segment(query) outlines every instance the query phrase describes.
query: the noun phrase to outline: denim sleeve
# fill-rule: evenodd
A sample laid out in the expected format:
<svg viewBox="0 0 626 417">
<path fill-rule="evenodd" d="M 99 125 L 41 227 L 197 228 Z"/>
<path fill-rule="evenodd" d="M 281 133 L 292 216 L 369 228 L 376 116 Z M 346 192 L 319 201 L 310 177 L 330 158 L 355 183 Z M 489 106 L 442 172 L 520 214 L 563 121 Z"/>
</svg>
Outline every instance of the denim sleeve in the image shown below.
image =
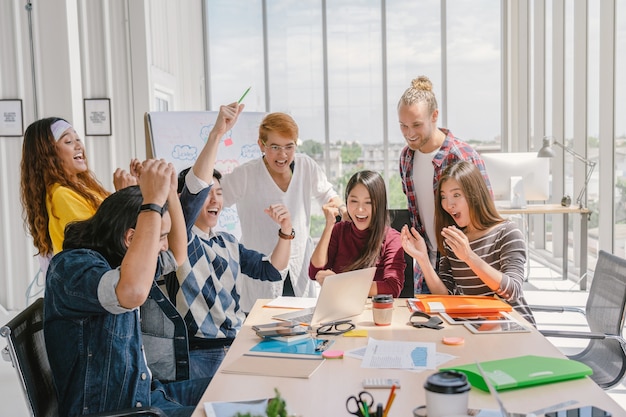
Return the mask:
<svg viewBox="0 0 626 417">
<path fill-rule="evenodd" d="M 46 297 L 50 296 L 55 309 L 65 318 L 81 318 L 91 314 L 102 314 L 108 312 L 114 314 L 119 314 L 131 311 L 120 306 L 115 293 L 115 289 L 119 279 L 119 270 L 111 268 L 106 260 L 97 252 L 84 249 L 76 249 L 62 252 L 55 256 L 51 262 L 46 281 Z"/>
</svg>

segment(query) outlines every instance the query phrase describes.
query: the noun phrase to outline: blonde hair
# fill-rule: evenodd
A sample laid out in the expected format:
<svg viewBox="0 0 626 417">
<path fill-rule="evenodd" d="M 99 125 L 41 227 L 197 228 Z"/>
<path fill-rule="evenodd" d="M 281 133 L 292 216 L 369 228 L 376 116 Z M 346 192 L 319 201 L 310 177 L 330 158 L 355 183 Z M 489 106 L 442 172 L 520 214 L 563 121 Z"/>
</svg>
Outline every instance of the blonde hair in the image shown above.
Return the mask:
<svg viewBox="0 0 626 417">
<path fill-rule="evenodd" d="M 427 103 L 430 113 L 434 112 L 438 107 L 437 101 L 433 90 L 432 83 L 428 77 L 423 75 L 416 78 L 411 81 L 411 86 L 405 90 L 399 101 L 398 106 L 405 105 L 412 105 L 421 102 Z"/>
</svg>

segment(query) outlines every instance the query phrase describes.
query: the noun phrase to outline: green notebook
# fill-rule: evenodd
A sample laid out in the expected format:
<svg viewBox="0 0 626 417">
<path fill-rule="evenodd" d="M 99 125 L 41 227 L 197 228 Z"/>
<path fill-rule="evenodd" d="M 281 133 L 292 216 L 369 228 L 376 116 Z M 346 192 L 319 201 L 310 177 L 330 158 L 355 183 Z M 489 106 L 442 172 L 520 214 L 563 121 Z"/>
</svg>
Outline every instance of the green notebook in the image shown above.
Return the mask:
<svg viewBox="0 0 626 417">
<path fill-rule="evenodd" d="M 497 391 L 562 381 L 579 378 L 592 374 L 592 369 L 580 362 L 568 359 L 528 355 L 479 363 L 489 378 L 492 384 Z M 484 391 L 489 390 L 475 363 L 464 365 L 444 368 L 440 370 L 457 370 L 466 374 L 471 385 Z"/>
</svg>

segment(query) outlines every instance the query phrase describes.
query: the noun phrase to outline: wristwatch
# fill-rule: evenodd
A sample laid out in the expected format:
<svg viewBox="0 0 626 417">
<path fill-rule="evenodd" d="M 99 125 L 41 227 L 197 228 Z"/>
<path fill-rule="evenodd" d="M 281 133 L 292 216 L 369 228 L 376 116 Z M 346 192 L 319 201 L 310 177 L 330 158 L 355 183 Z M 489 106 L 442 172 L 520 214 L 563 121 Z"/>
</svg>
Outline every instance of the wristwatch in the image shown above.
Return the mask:
<svg viewBox="0 0 626 417">
<path fill-rule="evenodd" d="M 281 239 L 291 240 L 295 238 L 295 229 L 292 228 L 292 230 L 290 234 L 284 234 L 281 230 L 279 227 L 278 234 Z"/>
<path fill-rule="evenodd" d="M 156 212 L 163 216 L 163 207 L 153 203 L 149 203 L 151 204 L 144 204 L 140 206 L 139 212 L 152 211 Z"/>
</svg>

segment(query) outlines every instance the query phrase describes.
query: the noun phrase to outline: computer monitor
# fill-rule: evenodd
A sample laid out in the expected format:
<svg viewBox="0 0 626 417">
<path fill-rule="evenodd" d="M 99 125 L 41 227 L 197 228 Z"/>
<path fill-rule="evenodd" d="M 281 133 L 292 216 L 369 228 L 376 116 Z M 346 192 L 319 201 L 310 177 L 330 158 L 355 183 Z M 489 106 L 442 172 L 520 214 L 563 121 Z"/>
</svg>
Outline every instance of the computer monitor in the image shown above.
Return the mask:
<svg viewBox="0 0 626 417">
<path fill-rule="evenodd" d="M 481 156 L 485 164 L 494 195 L 494 199 L 498 202 L 510 202 L 513 206 L 514 194 L 521 193 L 523 204 L 527 201 L 544 201 L 550 199 L 550 175 L 549 158 L 538 158 L 536 152 L 516 152 L 514 153 L 482 153 Z M 512 193 L 512 183 L 514 188 Z M 522 189 L 514 187 L 524 187 Z"/>
</svg>

